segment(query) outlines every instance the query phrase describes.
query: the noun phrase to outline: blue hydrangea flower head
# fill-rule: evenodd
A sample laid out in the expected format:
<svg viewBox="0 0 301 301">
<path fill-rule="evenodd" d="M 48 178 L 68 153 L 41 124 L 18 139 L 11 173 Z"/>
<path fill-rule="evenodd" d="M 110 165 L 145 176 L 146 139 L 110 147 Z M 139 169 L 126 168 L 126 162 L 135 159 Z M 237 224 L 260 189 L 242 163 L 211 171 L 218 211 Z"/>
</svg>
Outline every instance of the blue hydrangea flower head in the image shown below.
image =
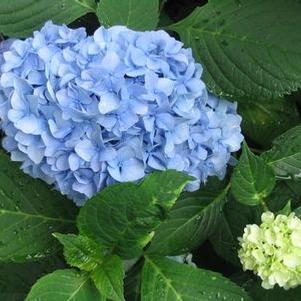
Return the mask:
<svg viewBox="0 0 301 301">
<path fill-rule="evenodd" d="M 103 188 L 115 182 L 138 181 L 154 170 L 177 169 L 193 176 L 197 179 L 186 187 L 190 190 L 195 190 L 210 176 L 224 177 L 231 153 L 238 150 L 243 139 L 240 128 L 241 118 L 236 112 L 236 104 L 221 100 L 208 93 L 201 77 L 203 67 L 195 62 L 191 50 L 183 48 L 183 44 L 162 31 L 136 32 L 122 26 L 115 26 L 108 29 L 101 27 L 91 36 L 87 36 L 84 28 L 74 29 L 47 22 L 42 29 L 26 40 L 14 40 L 4 45 L 0 59 L 1 66 L 0 89 L 0 111 L 1 127 L 5 134 L 3 146 L 11 155 L 12 160 L 22 162 L 21 169 L 33 177 L 43 179 L 80 204 Z"/>
</svg>

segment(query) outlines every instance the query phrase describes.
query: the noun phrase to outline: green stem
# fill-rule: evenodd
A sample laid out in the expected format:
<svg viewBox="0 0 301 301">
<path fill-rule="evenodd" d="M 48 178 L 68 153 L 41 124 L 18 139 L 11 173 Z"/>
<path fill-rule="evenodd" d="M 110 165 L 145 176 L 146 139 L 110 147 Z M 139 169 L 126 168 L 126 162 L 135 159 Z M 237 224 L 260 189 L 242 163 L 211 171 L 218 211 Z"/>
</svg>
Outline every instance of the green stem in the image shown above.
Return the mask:
<svg viewBox="0 0 301 301">
<path fill-rule="evenodd" d="M 261 200 L 261 204 L 265 212 L 266 210 L 266 212 L 269 211 L 270 211 L 265 201 L 263 200 Z"/>
</svg>

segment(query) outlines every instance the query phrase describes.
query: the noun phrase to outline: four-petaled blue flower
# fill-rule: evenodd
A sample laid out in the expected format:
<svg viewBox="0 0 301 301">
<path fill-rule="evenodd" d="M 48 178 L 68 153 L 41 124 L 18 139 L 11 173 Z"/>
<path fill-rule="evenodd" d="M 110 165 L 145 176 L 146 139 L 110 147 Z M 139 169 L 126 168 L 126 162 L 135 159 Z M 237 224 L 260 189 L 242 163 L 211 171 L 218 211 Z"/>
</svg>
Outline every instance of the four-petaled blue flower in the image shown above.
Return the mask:
<svg viewBox="0 0 301 301">
<path fill-rule="evenodd" d="M 186 187 L 190 190 L 195 190 L 210 176 L 224 177 L 231 153 L 238 150 L 243 139 L 240 128 L 241 118 L 236 112 L 236 105 L 227 101 L 218 99 L 207 92 L 205 85 L 201 79 L 202 67 L 195 62 L 190 49 L 184 49 L 183 44 L 162 31 L 138 32 L 119 26 L 106 29 L 101 27 L 91 36 L 87 36 L 83 28 L 74 30 L 48 22 L 41 30 L 34 33 L 34 37 L 23 40 L 6 41 L 1 48 L 0 109 L 1 127 L 6 136 L 3 141 L 4 148 L 11 153 L 12 160 L 21 161 L 24 172 L 53 184 L 60 191 L 80 204 L 103 188 L 115 182 L 138 181 L 154 170 L 175 169 L 185 172 L 197 178 Z"/>
</svg>

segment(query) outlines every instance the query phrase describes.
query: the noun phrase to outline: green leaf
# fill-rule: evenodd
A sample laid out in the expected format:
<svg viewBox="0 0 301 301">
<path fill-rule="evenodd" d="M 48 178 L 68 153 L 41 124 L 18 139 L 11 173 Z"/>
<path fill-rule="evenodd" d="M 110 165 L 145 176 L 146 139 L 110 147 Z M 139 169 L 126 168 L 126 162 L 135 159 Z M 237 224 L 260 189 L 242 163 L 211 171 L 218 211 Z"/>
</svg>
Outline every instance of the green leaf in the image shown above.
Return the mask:
<svg viewBox="0 0 301 301">
<path fill-rule="evenodd" d="M 96 12 L 97 6 L 96 0 L 72 0 L 77 2 L 81 5 L 87 8 L 89 11 Z"/>
<path fill-rule="evenodd" d="M 70 23 L 93 9 L 86 4 L 88 4 L 87 0 L 82 1 L 68 0 L 70 1 L 62 0 L 41 0 L 37 1 L 29 0 L 11 0 L 9 1 L 0 1 L 0 31 L 6 35 L 12 37 L 26 37 L 32 34 L 33 30 L 40 29 L 47 20 L 51 20 L 55 23 Z"/>
<path fill-rule="evenodd" d="M 87 236 L 94 240 L 111 252 L 119 255 L 125 259 L 129 259 L 137 257 L 141 254 L 142 250 L 152 238 L 152 231 L 166 218 L 167 212 L 174 204 L 183 188 L 192 178 L 182 173 L 170 170 L 161 173 L 156 172 L 146 177 L 140 185 L 136 185 L 132 183 L 126 183 L 113 185 L 105 189 L 87 202 L 80 212 L 78 219 L 78 226 L 82 234 Z"/>
<path fill-rule="evenodd" d="M 210 90 L 217 94 L 238 100 L 247 98 L 257 100 L 276 98 L 295 90 L 301 86 L 301 46 L 300 33 L 298 29 L 301 22 L 301 2 L 297 0 L 288 1 L 284 0 L 267 0 L 263 1 L 253 0 L 241 0 L 237 1 L 231 0 L 211 0 L 207 5 L 196 9 L 189 17 L 167 28 L 177 32 L 186 45 L 192 48 L 195 58 L 204 65 L 204 79 Z"/>
<path fill-rule="evenodd" d="M 174 261 L 161 257 L 145 257 L 145 264 L 143 269 L 141 295 L 142 293 L 142 301 L 156 301 L 160 300 L 173 301 L 196 301 L 219 300 L 247 301 L 251 300 L 242 288 L 241 288 L 226 278 L 217 273 L 200 269 L 187 265 L 178 263 Z"/>
<path fill-rule="evenodd" d="M 242 125 L 243 133 L 253 141 L 263 146 L 271 146 L 272 140 L 300 122 L 299 114 L 297 110 L 296 105 L 293 101 L 289 101 L 285 99 L 279 99 L 275 100 L 267 99 L 263 102 L 253 101 L 241 101 L 238 107 L 238 111 L 242 117 Z"/>
<path fill-rule="evenodd" d="M 231 221 L 226 218 L 225 214 L 222 214 L 222 218 L 221 216 L 219 226 L 215 231 L 209 238 L 212 245 L 217 255 L 221 257 L 233 265 L 240 267 L 241 265 L 239 259 L 237 255 L 238 249 L 238 243 L 237 236 L 233 232 L 231 226 L 232 226 Z M 244 223 L 243 227 L 246 225 Z M 236 222 L 236 220 L 233 221 Z"/>
<path fill-rule="evenodd" d="M 294 196 L 294 197 L 297 201 L 298 205 L 300 203 L 301 205 L 301 178 L 300 177 L 291 179 L 285 181 L 286 186 L 288 187 Z"/>
<path fill-rule="evenodd" d="M 103 259 L 101 252 L 101 247 L 96 243 L 90 239 L 84 236 L 71 234 L 65 234 L 55 233 L 54 235 L 64 246 L 64 255 L 66 260 L 68 264 L 74 267 L 78 267 L 79 269 L 87 271 L 91 271 L 96 268 L 97 265 L 102 263 Z"/>
<path fill-rule="evenodd" d="M 123 263 L 119 256 L 113 255 L 108 255 L 104 260 L 102 264 L 100 265 L 93 271 L 91 276 L 97 289 L 98 289 L 101 295 L 111 300 L 117 301 L 121 301 L 125 300 L 124 298 L 123 285 L 123 280 L 125 273 L 124 274 Z"/>
<path fill-rule="evenodd" d="M 65 267 L 65 263 L 59 257 L 53 256 L 49 258 L 40 262 L 28 263 L 10 263 L 0 264 L 0 300 L 7 301 L 19 301 L 24 300 L 30 289 L 37 279 L 46 274 L 52 272 L 57 269 Z"/>
<path fill-rule="evenodd" d="M 171 210 L 169 218 L 157 228 L 148 253 L 160 255 L 178 255 L 186 253 L 198 246 L 211 234 L 215 231 L 216 226 L 218 225 L 228 189 L 212 191 L 206 189 L 206 187 L 201 189 L 196 193 L 189 194 L 177 201 L 175 205 Z"/>
<path fill-rule="evenodd" d="M 288 215 L 292 212 L 291 207 L 291 201 L 289 200 L 286 204 L 278 213 L 278 214 L 287 215 Z"/>
<path fill-rule="evenodd" d="M 294 210 L 294 212 L 298 218 L 301 218 L 301 206 L 297 208 Z"/>
<path fill-rule="evenodd" d="M 107 26 L 120 25 L 124 25 L 134 30 L 138 30 L 142 31 L 155 29 L 159 19 L 159 4 L 158 0 L 101 0 L 98 6 L 97 14 L 102 25 Z"/>
<path fill-rule="evenodd" d="M 276 285 L 274 289 L 271 289 L 267 290 L 261 287 L 260 281 L 248 280 L 243 286 L 247 291 L 254 301 L 269 301 L 273 300 L 278 301 L 296 301 L 301 299 L 301 287 L 298 287 L 294 289 L 284 290 L 284 289 L 277 286 Z"/>
<path fill-rule="evenodd" d="M 58 270 L 39 279 L 34 285 L 30 291 L 25 301 L 35 301 L 39 300 L 56 301 L 87 301 L 104 300 L 99 293 L 93 284 L 89 277 L 88 273 L 75 270 L 71 269 L 65 269 L 63 270 Z"/>
<path fill-rule="evenodd" d="M 126 273 L 126 277 L 124 281 L 125 299 L 131 301 L 141 301 L 140 291 L 141 285 L 141 280 L 142 268 L 143 260 L 140 260 L 129 270 Z"/>
<path fill-rule="evenodd" d="M 271 166 L 273 167 L 276 174 L 283 177 L 288 177 L 301 174 L 301 125 L 299 125 L 289 130 L 274 140 L 272 149 L 262 154 L 262 158 Z"/>
<path fill-rule="evenodd" d="M 51 254 L 57 250 L 59 245 L 51 235 L 53 231 L 66 232 L 72 232 L 76 230 L 75 223 L 75 218 L 78 211 L 74 204 L 59 193 L 53 190 L 46 184 L 40 180 L 36 180 L 26 175 L 19 169 L 19 165 L 11 162 L 9 158 L 4 152 L 0 150 L 0 262 L 17 261 L 15 262 L 32 261 Z"/>
<path fill-rule="evenodd" d="M 237 253 L 239 248 L 238 237 L 242 237 L 244 229 L 247 224 L 252 224 L 259 223 L 262 211 L 262 208 L 257 206 L 252 207 L 243 205 L 244 204 L 239 203 L 232 198 L 228 196 L 228 201 L 224 207 L 223 213 L 218 226 L 215 231 L 210 237 L 210 242 L 214 249 L 216 253 L 227 261 L 236 266 L 241 267 L 240 261 L 239 261 Z"/>
<path fill-rule="evenodd" d="M 293 191 L 288 187 L 286 182 L 282 181 L 278 181 L 273 191 L 266 199 L 266 204 L 270 211 L 274 212 L 278 212 L 286 206 L 288 202 L 288 200 L 292 200 L 296 197 Z M 291 205 L 292 204 L 294 202 L 290 201 Z"/>
<path fill-rule="evenodd" d="M 231 181 L 232 187 L 232 192 L 235 198 L 240 202 L 246 205 L 252 206 L 260 204 L 266 196 L 267 197 L 271 193 L 275 185 L 275 176 L 271 167 L 267 165 L 263 159 L 254 155 L 249 149 L 245 143 L 243 146 L 243 151 L 238 164 L 235 168 Z"/>
</svg>

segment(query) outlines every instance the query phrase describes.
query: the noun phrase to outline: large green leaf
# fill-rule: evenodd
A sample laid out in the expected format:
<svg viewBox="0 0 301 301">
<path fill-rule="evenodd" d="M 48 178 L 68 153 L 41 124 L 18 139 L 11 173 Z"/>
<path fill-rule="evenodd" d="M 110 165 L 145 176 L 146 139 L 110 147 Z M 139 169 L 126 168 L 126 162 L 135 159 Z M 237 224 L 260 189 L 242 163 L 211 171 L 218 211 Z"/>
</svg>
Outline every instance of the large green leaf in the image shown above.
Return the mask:
<svg viewBox="0 0 301 301">
<path fill-rule="evenodd" d="M 299 126 L 294 127 L 275 139 L 273 143 L 273 148 L 262 155 L 262 157 L 268 164 L 274 168 L 276 174 L 283 177 L 287 177 L 299 175 L 301 174 L 301 125 L 297 125 Z"/>
<path fill-rule="evenodd" d="M 53 190 L 46 184 L 40 180 L 36 180 L 22 173 L 18 165 L 10 161 L 9 157 L 0 150 L 0 261 L 31 261 L 52 253 L 57 250 L 59 245 L 51 234 L 54 231 L 67 232 L 75 231 L 75 218 L 78 211 L 72 201 L 68 200 L 59 193 Z"/>
<path fill-rule="evenodd" d="M 263 102 L 251 101 L 242 101 L 238 107 L 239 112 L 242 117 L 242 127 L 244 135 L 250 138 L 255 142 L 262 146 L 269 147 L 274 139 L 275 138 L 300 122 L 300 118 L 296 106 L 295 102 L 284 99 L 279 99 L 275 100 L 267 99 Z"/>
<path fill-rule="evenodd" d="M 251 206 L 260 204 L 264 201 L 262 200 L 269 195 L 273 189 L 275 185 L 275 176 L 271 167 L 261 158 L 255 155 L 251 152 L 245 143 L 243 146 L 243 151 L 238 164 L 235 168 L 232 177 L 231 181 L 232 187 L 232 192 L 235 198 L 240 202 Z"/>
<path fill-rule="evenodd" d="M 28 263 L 12 263 L 0 264 L 0 301 L 23 301 L 30 290 L 31 286 L 35 283 L 36 280 L 45 274 L 52 272 L 57 269 L 66 267 L 63 260 L 55 256 L 52 256 L 51 259 L 49 258 L 40 262 Z"/>
<path fill-rule="evenodd" d="M 196 193 L 189 194 L 179 200 L 171 210 L 169 218 L 163 223 L 157 229 L 148 252 L 153 254 L 168 255 L 180 255 L 188 252 L 202 243 L 208 236 L 214 232 L 219 222 L 226 194 L 229 189 L 212 191 L 202 188 Z"/>
<path fill-rule="evenodd" d="M 159 0 L 101 0 L 97 10 L 97 14 L 99 18 L 101 23 L 106 26 L 120 25 L 124 25 L 132 29 L 137 30 L 150 30 L 155 29 L 159 19 Z"/>
<path fill-rule="evenodd" d="M 103 262 L 103 256 L 101 252 L 101 247 L 96 243 L 90 239 L 84 236 L 71 234 L 65 234 L 55 233 L 54 236 L 63 244 L 64 248 L 64 254 L 65 258 L 69 265 L 74 266 L 72 267 L 77 267 L 82 270 L 88 271 L 92 271 L 94 269 Z"/>
<path fill-rule="evenodd" d="M 41 28 L 45 21 L 50 20 L 56 23 L 70 23 L 76 19 L 90 11 L 93 11 L 92 1 L 84 0 L 50 0 L 52 1 L 46 0 L 0 0 L 0 31 L 6 35 L 12 37 L 27 37 L 35 30 Z"/>
<path fill-rule="evenodd" d="M 180 172 L 169 170 L 161 173 L 156 172 L 148 176 L 139 186 L 132 183 L 126 183 L 113 185 L 105 189 L 87 202 L 85 206 L 81 209 L 78 219 L 78 226 L 81 233 L 89 237 L 108 249 L 112 252 L 126 259 L 134 258 L 139 256 L 146 245 L 152 238 L 152 232 L 166 217 L 167 212 L 174 204 L 183 188 L 192 178 Z"/>
<path fill-rule="evenodd" d="M 250 301 L 250 299 L 244 290 L 226 278 L 217 273 L 200 269 L 187 265 L 178 263 L 174 261 L 161 257 L 146 257 L 143 270 L 141 294 L 142 296 L 141 301 L 156 301 L 160 300 L 173 301 L 196 301 L 219 300 L 246 301 Z"/>
<path fill-rule="evenodd" d="M 253 0 L 241 0 L 237 1 L 231 0 L 211 0 L 206 6 L 198 8 L 189 16 L 176 24 L 169 26 L 169 29 L 174 30 L 179 33 L 186 46 L 192 47 L 195 57 L 204 65 L 204 79 L 210 90 L 216 94 L 237 99 L 248 98 L 256 100 L 264 100 L 268 98 L 276 98 L 295 90 L 301 86 L 301 42 L 299 29 L 301 22 L 301 2 L 297 0 L 267 0 L 263 1 Z"/>
<path fill-rule="evenodd" d="M 124 272 L 122 259 L 115 255 L 108 255 L 104 260 L 102 264 L 97 267 L 92 273 L 91 276 L 93 280 L 95 285 L 103 297 L 104 296 L 110 300 L 119 301 L 123 301 L 124 299 L 123 279 L 125 274 Z"/>
<path fill-rule="evenodd" d="M 39 300 L 56 301 L 100 301 L 104 300 L 99 293 L 93 284 L 90 278 L 88 273 L 70 269 L 63 270 L 58 270 L 39 279 L 32 288 L 27 297 L 24 301 L 35 301 Z"/>
</svg>

